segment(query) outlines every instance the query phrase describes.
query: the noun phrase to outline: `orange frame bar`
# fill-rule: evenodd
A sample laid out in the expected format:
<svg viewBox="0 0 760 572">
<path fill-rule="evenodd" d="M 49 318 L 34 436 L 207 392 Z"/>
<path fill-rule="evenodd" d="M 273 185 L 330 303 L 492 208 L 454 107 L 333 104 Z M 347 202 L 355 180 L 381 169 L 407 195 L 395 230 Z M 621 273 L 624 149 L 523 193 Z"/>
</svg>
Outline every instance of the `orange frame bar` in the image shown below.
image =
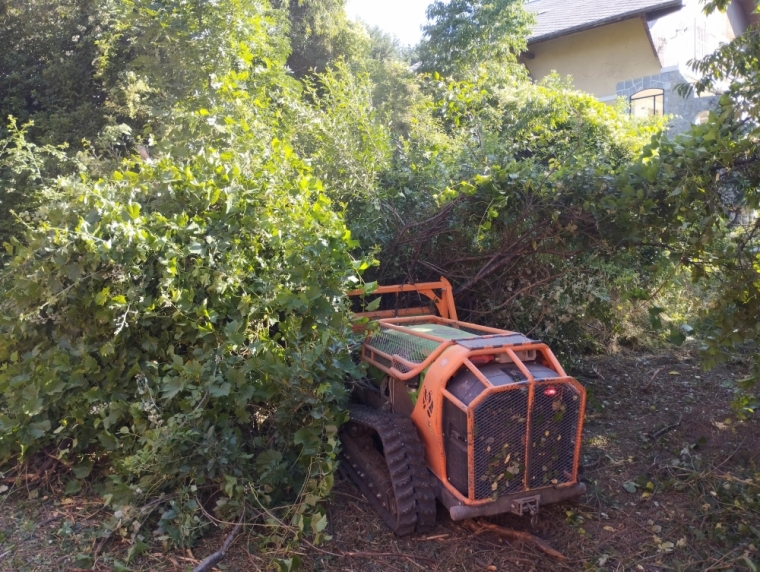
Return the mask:
<svg viewBox="0 0 760 572">
<path fill-rule="evenodd" d="M 406 284 L 387 286 L 378 286 L 373 292 L 365 292 L 361 290 L 354 290 L 347 293 L 349 297 L 368 295 L 375 295 L 396 294 L 404 292 L 417 292 L 431 299 L 435 303 L 441 318 L 457 320 L 457 315 L 453 295 L 453 288 L 449 281 L 442 276 L 439 282 L 430 282 L 414 284 Z M 359 318 L 364 317 L 372 319 L 390 317 L 396 315 L 394 310 L 391 316 L 387 315 L 388 310 L 371 312 L 360 312 L 353 314 Z M 419 308 L 421 314 L 430 314 L 423 308 Z M 418 310 L 417 308 L 406 309 L 407 312 Z M 440 296 L 435 294 L 435 290 L 440 290 Z"/>
</svg>

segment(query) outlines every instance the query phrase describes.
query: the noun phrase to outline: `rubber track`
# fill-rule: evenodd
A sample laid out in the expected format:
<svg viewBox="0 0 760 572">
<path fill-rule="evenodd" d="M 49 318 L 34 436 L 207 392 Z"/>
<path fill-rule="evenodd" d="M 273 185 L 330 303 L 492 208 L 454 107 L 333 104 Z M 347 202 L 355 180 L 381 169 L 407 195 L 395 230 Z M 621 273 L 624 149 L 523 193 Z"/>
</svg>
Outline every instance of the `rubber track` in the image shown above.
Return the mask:
<svg viewBox="0 0 760 572">
<path fill-rule="evenodd" d="M 409 417 L 387 412 L 383 412 L 359 405 L 350 405 L 349 410 L 351 421 L 374 430 L 380 436 L 397 505 L 398 521 L 394 531 L 399 537 L 418 532 L 428 532 L 434 528 L 436 517 L 436 502 L 430 475 L 425 460 L 425 453 L 414 425 Z"/>
</svg>

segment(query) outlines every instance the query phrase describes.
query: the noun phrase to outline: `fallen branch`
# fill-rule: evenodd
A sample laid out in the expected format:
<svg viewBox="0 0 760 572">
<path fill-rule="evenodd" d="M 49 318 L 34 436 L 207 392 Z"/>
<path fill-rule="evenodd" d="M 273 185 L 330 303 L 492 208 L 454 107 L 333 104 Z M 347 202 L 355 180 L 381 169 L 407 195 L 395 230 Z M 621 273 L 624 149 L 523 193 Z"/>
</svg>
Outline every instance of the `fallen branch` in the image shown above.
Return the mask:
<svg viewBox="0 0 760 572">
<path fill-rule="evenodd" d="M 193 570 L 193 572 L 206 572 L 211 569 L 225 558 L 227 551 L 242 527 L 244 513 L 238 522 L 225 540 L 221 548 L 206 558 L 197 566 Z"/>
<path fill-rule="evenodd" d="M 681 414 L 677 423 L 667 426 L 659 430 L 653 434 L 649 435 L 650 439 L 654 441 L 663 435 L 677 428 L 682 424 L 683 414 Z"/>
<path fill-rule="evenodd" d="M 48 518 L 37 525 L 38 528 L 40 528 L 47 525 L 57 521 L 58 520 L 63 518 L 65 516 L 62 514 L 58 514 L 56 515 Z"/>
<path fill-rule="evenodd" d="M 590 463 L 580 465 L 579 469 L 581 469 L 584 471 L 592 469 L 598 467 L 600 464 L 603 456 L 601 454 L 596 460 Z"/>
<path fill-rule="evenodd" d="M 642 388 L 642 392 L 646 392 L 650 387 L 653 383 L 661 371 L 666 368 L 662 367 L 657 369 L 656 369 L 653 374 L 648 383 Z"/>
<path fill-rule="evenodd" d="M 469 520 L 463 522 L 463 525 L 476 533 L 486 531 L 491 532 L 503 538 L 514 540 L 520 540 L 532 544 L 546 554 L 560 560 L 567 560 L 564 555 L 550 546 L 543 540 L 529 533 L 499 526 L 482 520 L 474 521 Z"/>
</svg>

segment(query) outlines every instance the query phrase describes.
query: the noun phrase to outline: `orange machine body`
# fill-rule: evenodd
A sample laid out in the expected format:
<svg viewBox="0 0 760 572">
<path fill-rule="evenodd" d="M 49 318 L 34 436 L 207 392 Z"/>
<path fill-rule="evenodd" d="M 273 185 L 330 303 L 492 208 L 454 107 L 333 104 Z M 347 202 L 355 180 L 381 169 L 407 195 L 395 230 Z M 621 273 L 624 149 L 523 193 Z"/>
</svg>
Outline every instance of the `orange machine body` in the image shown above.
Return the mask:
<svg viewBox="0 0 760 572">
<path fill-rule="evenodd" d="M 439 497 L 456 519 L 508 511 L 522 513 L 521 498 L 535 499 L 535 506 L 579 495 L 585 488 L 577 479 L 586 395 L 584 388 L 565 372 L 549 348 L 518 333 L 457 321 L 450 284 L 444 281 L 419 285 L 419 291 L 432 300 L 441 316 L 431 315 L 425 311 L 412 315 L 415 309 L 368 312 L 364 316 L 377 319 L 377 328 L 371 328 L 362 349 L 362 359 L 384 373 L 387 382 L 406 388 L 413 394 L 412 418 L 425 449 L 428 466 L 439 482 Z M 385 287 L 372 294 L 390 294 L 418 290 L 415 285 Z M 509 505 L 499 504 L 501 498 L 509 500 Z"/>
</svg>

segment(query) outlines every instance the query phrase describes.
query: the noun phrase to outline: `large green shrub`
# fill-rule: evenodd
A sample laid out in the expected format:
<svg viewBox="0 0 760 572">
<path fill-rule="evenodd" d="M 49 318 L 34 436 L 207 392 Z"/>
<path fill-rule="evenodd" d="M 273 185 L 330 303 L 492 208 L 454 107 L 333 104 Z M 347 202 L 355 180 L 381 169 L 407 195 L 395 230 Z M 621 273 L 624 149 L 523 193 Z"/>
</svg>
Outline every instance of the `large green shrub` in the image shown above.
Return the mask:
<svg viewBox="0 0 760 572">
<path fill-rule="evenodd" d="M 350 329 L 343 295 L 355 273 L 347 251 L 351 241 L 343 222 L 333 213 L 320 185 L 284 142 L 263 139 L 247 125 L 201 111 L 188 128 L 198 136 L 214 118 L 230 144 L 226 151 L 206 146 L 179 159 L 177 153 L 139 164 L 127 164 L 109 179 L 70 181 L 60 200 L 46 207 L 46 222 L 9 248 L 14 256 L 0 278 L 4 294 L 0 307 L 0 464 L 49 449 L 70 469 L 71 490 L 95 468 L 106 479 L 101 492 L 113 508 L 139 521 L 146 516 L 125 512 L 125 507 L 141 505 L 165 492 L 174 504 L 180 491 L 220 487 L 231 500 L 271 504 L 307 493 L 319 498 L 329 490 L 344 393 L 343 378 L 353 367 L 346 347 Z M 188 541 L 197 531 L 184 523 L 179 512 L 165 512 L 158 528 L 175 541 Z"/>
<path fill-rule="evenodd" d="M 191 543 L 209 522 L 200 507 L 214 494 L 212 507 L 224 520 L 244 515 L 250 524 L 269 511 L 296 530 L 319 534 L 327 523 L 316 504 L 330 491 L 345 396 L 344 377 L 355 369 L 348 350 L 352 335 L 344 293 L 355 286 L 361 265 L 348 254 L 355 244 L 314 174 L 286 142 L 289 100 L 300 94 L 285 72 L 286 51 L 265 3 L 219 2 L 214 18 L 205 20 L 220 41 L 195 46 L 203 68 L 187 74 L 179 70 L 157 70 L 162 49 L 176 38 L 158 35 L 157 61 L 145 54 L 128 64 L 147 78 L 145 85 L 177 87 L 152 102 L 160 130 L 128 161 L 89 156 L 81 176 L 60 178 L 25 234 L 6 242 L 7 264 L 0 276 L 0 467 L 57 457 L 70 493 L 89 483 L 113 511 L 109 527 L 132 539 L 136 551 L 145 548 L 151 528 L 165 543 Z M 178 25 L 194 16 L 177 2 L 158 16 Z M 138 5 L 127 20 L 150 28 L 150 7 Z M 234 34 L 216 34 L 233 20 Z M 107 176 L 97 175 L 114 163 L 119 168 Z"/>
<path fill-rule="evenodd" d="M 365 243 L 378 244 L 381 265 L 373 277 L 382 282 L 431 279 L 443 274 L 455 283 L 457 299 L 464 318 L 525 331 L 577 354 L 612 344 L 620 336 L 628 305 L 623 296 L 626 290 L 642 289 L 657 281 L 660 275 L 650 275 L 640 255 L 616 250 L 617 235 L 609 232 L 610 216 L 596 209 L 617 175 L 633 165 L 647 141 L 662 128 L 663 122 L 637 122 L 622 109 L 608 106 L 552 77 L 538 86 L 515 77 L 511 86 L 483 75 L 477 82 L 454 82 L 435 77 L 418 78 L 420 88 L 414 97 L 407 96 L 412 117 L 406 130 L 392 133 L 394 153 L 389 167 L 380 172 L 372 200 L 380 208 L 360 210 L 354 201 L 348 224 Z"/>
</svg>

